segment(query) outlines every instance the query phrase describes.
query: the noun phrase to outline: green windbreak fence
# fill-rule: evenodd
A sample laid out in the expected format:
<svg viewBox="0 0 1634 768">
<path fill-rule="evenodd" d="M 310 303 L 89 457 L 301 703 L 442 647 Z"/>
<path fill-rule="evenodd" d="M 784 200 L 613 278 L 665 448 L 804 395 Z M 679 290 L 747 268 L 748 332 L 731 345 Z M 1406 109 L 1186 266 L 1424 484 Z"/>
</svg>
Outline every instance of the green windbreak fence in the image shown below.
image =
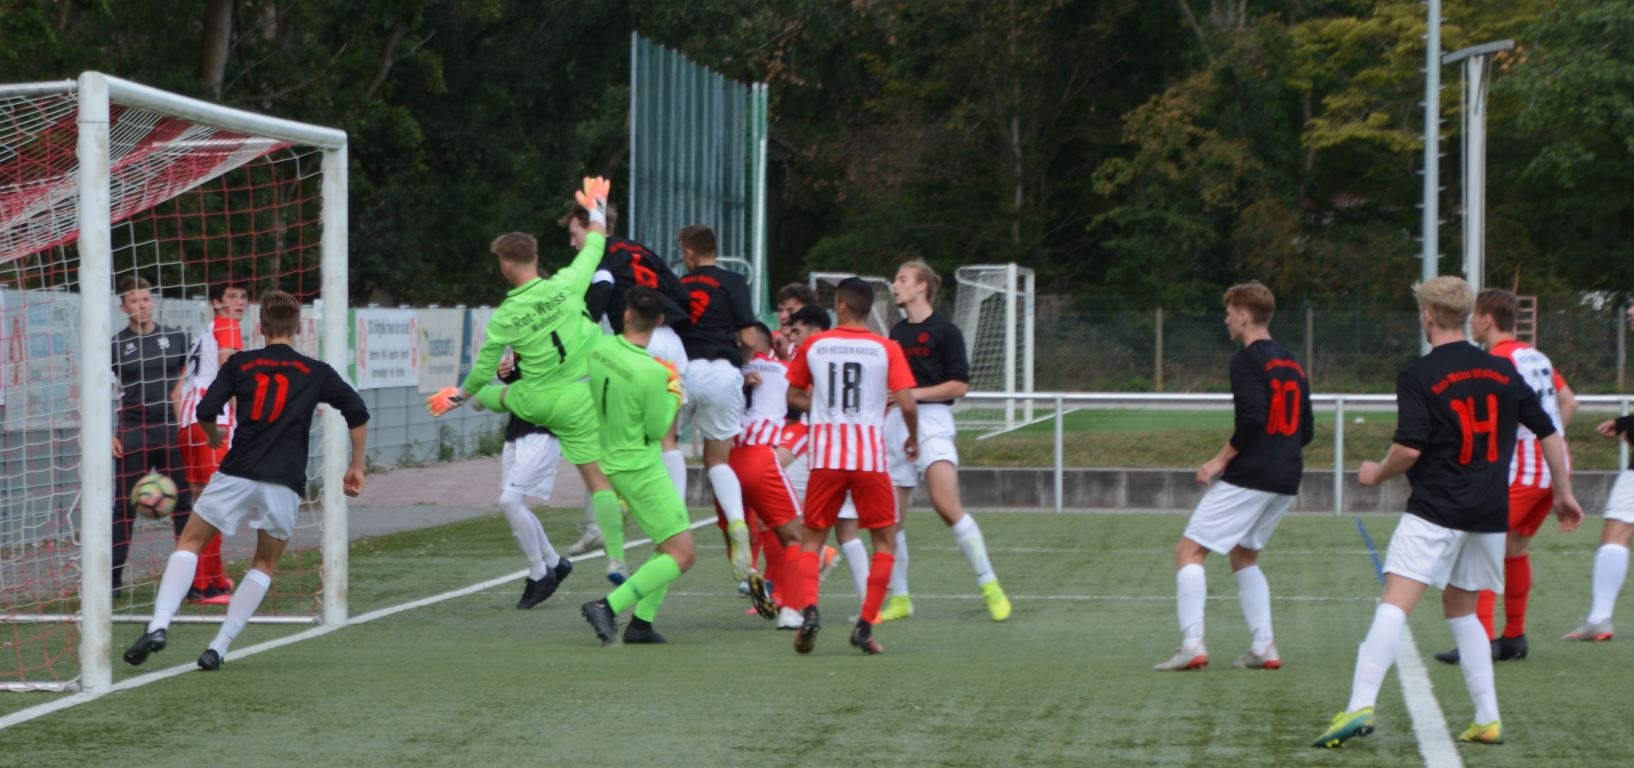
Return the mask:
<svg viewBox="0 0 1634 768">
<path fill-rule="evenodd" d="M 707 224 L 716 230 L 722 264 L 749 276 L 756 315 L 769 310 L 765 247 L 765 168 L 768 102 L 766 85 L 737 83 L 694 63 L 679 53 L 631 34 L 630 173 L 628 208 L 621 217 L 630 236 L 679 263 L 675 235 L 683 225 Z"/>
</svg>

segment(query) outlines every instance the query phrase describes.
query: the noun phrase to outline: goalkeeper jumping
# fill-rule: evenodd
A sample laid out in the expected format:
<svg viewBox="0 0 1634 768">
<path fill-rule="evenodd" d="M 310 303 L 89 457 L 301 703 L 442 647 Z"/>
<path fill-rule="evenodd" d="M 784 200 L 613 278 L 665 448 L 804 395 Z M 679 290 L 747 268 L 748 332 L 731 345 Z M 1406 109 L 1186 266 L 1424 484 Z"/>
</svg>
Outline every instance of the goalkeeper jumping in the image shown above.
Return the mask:
<svg viewBox="0 0 1634 768">
<path fill-rule="evenodd" d="M 491 245 L 502 275 L 513 286 L 490 320 L 483 345 L 463 386 L 445 388 L 426 400 L 431 415 L 440 417 L 473 397 L 488 411 L 505 411 L 552 431 L 560 442 L 563 456 L 580 470 L 597 516 L 620 516 L 617 498 L 601 468 L 595 403 L 585 382 L 591 345 L 601 337 L 600 328 L 590 321 L 583 298 L 604 252 L 607 198 L 611 186 L 605 178 L 586 178 L 575 199 L 590 212 L 590 229 L 583 247 L 570 264 L 547 278 L 540 275 L 536 239 L 527 233 L 513 232 L 498 236 Z M 491 387 L 502 353 L 509 346 L 524 376 L 507 386 Z"/>
</svg>

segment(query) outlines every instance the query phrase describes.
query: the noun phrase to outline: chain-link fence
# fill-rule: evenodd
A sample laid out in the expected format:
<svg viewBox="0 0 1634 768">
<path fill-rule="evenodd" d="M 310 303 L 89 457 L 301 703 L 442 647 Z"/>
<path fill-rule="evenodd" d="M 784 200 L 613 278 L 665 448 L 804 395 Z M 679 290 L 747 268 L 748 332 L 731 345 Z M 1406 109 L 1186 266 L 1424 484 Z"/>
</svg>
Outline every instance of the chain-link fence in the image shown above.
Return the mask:
<svg viewBox="0 0 1634 768">
<path fill-rule="evenodd" d="M 1041 391 L 1127 391 L 1216 392 L 1229 390 L 1225 365 L 1234 351 L 1221 311 L 1171 310 L 1157 308 L 1083 311 L 1051 296 L 1038 300 L 1036 390 Z M 1416 312 L 1410 309 L 1312 304 L 1281 309 L 1271 324 L 1273 337 L 1304 359 L 1315 389 L 1325 392 L 1392 392 L 1397 371 L 1420 354 L 1420 331 Z M 1613 393 L 1627 391 L 1629 331 L 1622 306 L 1586 307 L 1544 310 L 1539 313 L 1537 346 L 1548 354 L 1578 393 Z"/>
</svg>

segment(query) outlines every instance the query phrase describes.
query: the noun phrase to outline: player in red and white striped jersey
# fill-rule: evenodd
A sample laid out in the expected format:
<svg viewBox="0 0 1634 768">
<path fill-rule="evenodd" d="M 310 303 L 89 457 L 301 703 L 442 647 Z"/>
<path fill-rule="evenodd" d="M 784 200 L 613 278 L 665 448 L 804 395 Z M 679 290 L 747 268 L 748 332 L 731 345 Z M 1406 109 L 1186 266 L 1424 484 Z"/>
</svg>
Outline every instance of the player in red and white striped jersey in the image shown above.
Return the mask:
<svg viewBox="0 0 1634 768">
<path fill-rule="evenodd" d="M 767 574 L 780 591 L 778 596 L 785 595 L 799 560 L 799 530 L 797 522 L 801 514 L 801 502 L 786 468 L 793 455 L 783 447 L 783 432 L 787 424 L 788 365 L 771 356 L 772 331 L 763 324 L 755 323 L 748 335 L 751 345 L 745 348 L 746 409 L 743 417 L 741 434 L 735 439 L 728 460 L 740 483 L 746 513 L 750 520 L 760 520 L 757 543 L 766 556 Z M 799 612 L 785 605 L 777 616 L 779 629 L 797 629 L 800 622 Z M 717 514 L 724 530 L 726 517 L 717 504 Z"/>
<path fill-rule="evenodd" d="M 910 392 L 915 382 L 899 345 L 867 330 L 865 322 L 873 302 L 873 290 L 865 280 L 849 278 L 840 282 L 835 296 L 838 327 L 810 338 L 796 353 L 789 370 L 789 405 L 809 413 L 811 478 L 806 499 L 798 574 L 786 595 L 792 604 L 805 606 L 794 648 L 800 653 L 810 653 L 820 626 L 818 607 L 819 553 L 849 490 L 858 508 L 859 525 L 871 532 L 875 549 L 861 616 L 850 638 L 852 645 L 870 654 L 883 651 L 872 635 L 894 563 L 895 533 L 898 515 L 895 493 L 887 470 L 884 427 L 888 401 L 895 400 L 906 426 L 905 450 L 910 458 L 917 456 L 918 425 L 916 404 Z"/>
<path fill-rule="evenodd" d="M 211 325 L 196 331 L 188 356 L 187 374 L 179 417 L 180 440 L 187 483 L 200 493 L 215 474 L 230 445 L 233 423 L 233 410 L 229 404 L 215 420 L 219 430 L 228 437 L 216 448 L 211 448 L 196 416 L 197 405 L 217 376 L 222 363 L 235 352 L 244 349 L 241 322 L 248 300 L 248 293 L 243 282 L 231 276 L 210 285 L 208 297 L 213 309 Z M 221 556 L 222 539 L 218 534 L 201 550 L 192 588 L 185 598 L 192 602 L 225 605 L 230 602 L 234 584 L 226 575 Z"/>
<path fill-rule="evenodd" d="M 1504 563 L 1505 577 L 1504 604 L 1506 623 L 1502 636 L 1496 635 L 1494 617 L 1497 594 L 1491 590 L 1479 593 L 1476 613 L 1492 643 L 1493 660 L 1525 659 L 1529 651 L 1525 633 L 1525 619 L 1532 579 L 1529 551 L 1531 542 L 1552 509 L 1553 479 L 1543 457 L 1540 440 L 1523 424 L 1517 430 L 1517 440 L 1509 474 L 1509 526 Z M 1512 292 L 1488 288 L 1479 293 L 1470 325 L 1474 338 L 1492 354 L 1509 360 L 1526 383 L 1537 395 L 1540 404 L 1561 436 L 1578 408 L 1577 398 L 1546 354 L 1517 339 L 1513 331 L 1519 302 Z M 1435 654 L 1438 660 L 1448 663 L 1459 663 L 1458 650 Z"/>
</svg>

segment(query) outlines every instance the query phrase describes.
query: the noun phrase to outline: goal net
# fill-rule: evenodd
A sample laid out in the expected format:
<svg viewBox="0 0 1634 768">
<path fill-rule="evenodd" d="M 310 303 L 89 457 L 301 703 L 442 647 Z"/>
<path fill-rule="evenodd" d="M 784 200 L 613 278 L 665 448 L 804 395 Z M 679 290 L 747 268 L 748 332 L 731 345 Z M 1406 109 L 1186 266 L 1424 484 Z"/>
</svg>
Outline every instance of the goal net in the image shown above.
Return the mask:
<svg viewBox="0 0 1634 768">
<path fill-rule="evenodd" d="M 970 391 L 985 393 L 1033 393 L 1034 353 L 1035 276 L 1033 270 L 1012 264 L 974 265 L 957 268 L 955 275 L 957 288 L 953 320 L 964 334 L 971 367 Z M 959 427 L 994 431 L 1013 429 L 1032 420 L 1034 412 L 1032 400 L 965 401 L 958 417 Z"/>
<path fill-rule="evenodd" d="M 136 635 L 151 615 L 158 580 L 189 507 L 211 474 L 188 442 L 182 423 L 220 350 L 260 347 L 257 298 L 274 288 L 294 294 L 304 305 L 297 347 L 344 370 L 345 346 L 319 343 L 345 336 L 345 133 L 222 108 L 90 72 L 73 82 L 0 86 L 0 348 L 5 350 L 0 389 L 0 643 L 0 689 L 108 689 L 112 678 L 110 655 Z M 289 623 L 345 620 L 345 509 L 339 481 L 347 460 L 344 427 L 330 415 L 315 422 L 308 471 L 312 484 L 287 556 L 257 619 Z M 247 571 L 256 532 L 243 529 L 221 540 L 219 565 L 207 554 L 177 624 L 220 622 L 225 610 L 221 593 Z M 151 471 L 168 475 L 178 487 L 177 512 L 157 521 L 138 514 L 130 501 L 133 484 Z"/>
<path fill-rule="evenodd" d="M 871 284 L 874 290 L 874 302 L 866 322 L 869 329 L 882 336 L 888 336 L 889 330 L 901 317 L 890 289 L 890 279 L 877 276 L 863 276 L 842 272 L 813 272 L 809 278 L 809 285 L 815 291 L 820 306 L 832 313 L 836 288 L 842 280 L 853 277 L 860 277 Z"/>
</svg>

